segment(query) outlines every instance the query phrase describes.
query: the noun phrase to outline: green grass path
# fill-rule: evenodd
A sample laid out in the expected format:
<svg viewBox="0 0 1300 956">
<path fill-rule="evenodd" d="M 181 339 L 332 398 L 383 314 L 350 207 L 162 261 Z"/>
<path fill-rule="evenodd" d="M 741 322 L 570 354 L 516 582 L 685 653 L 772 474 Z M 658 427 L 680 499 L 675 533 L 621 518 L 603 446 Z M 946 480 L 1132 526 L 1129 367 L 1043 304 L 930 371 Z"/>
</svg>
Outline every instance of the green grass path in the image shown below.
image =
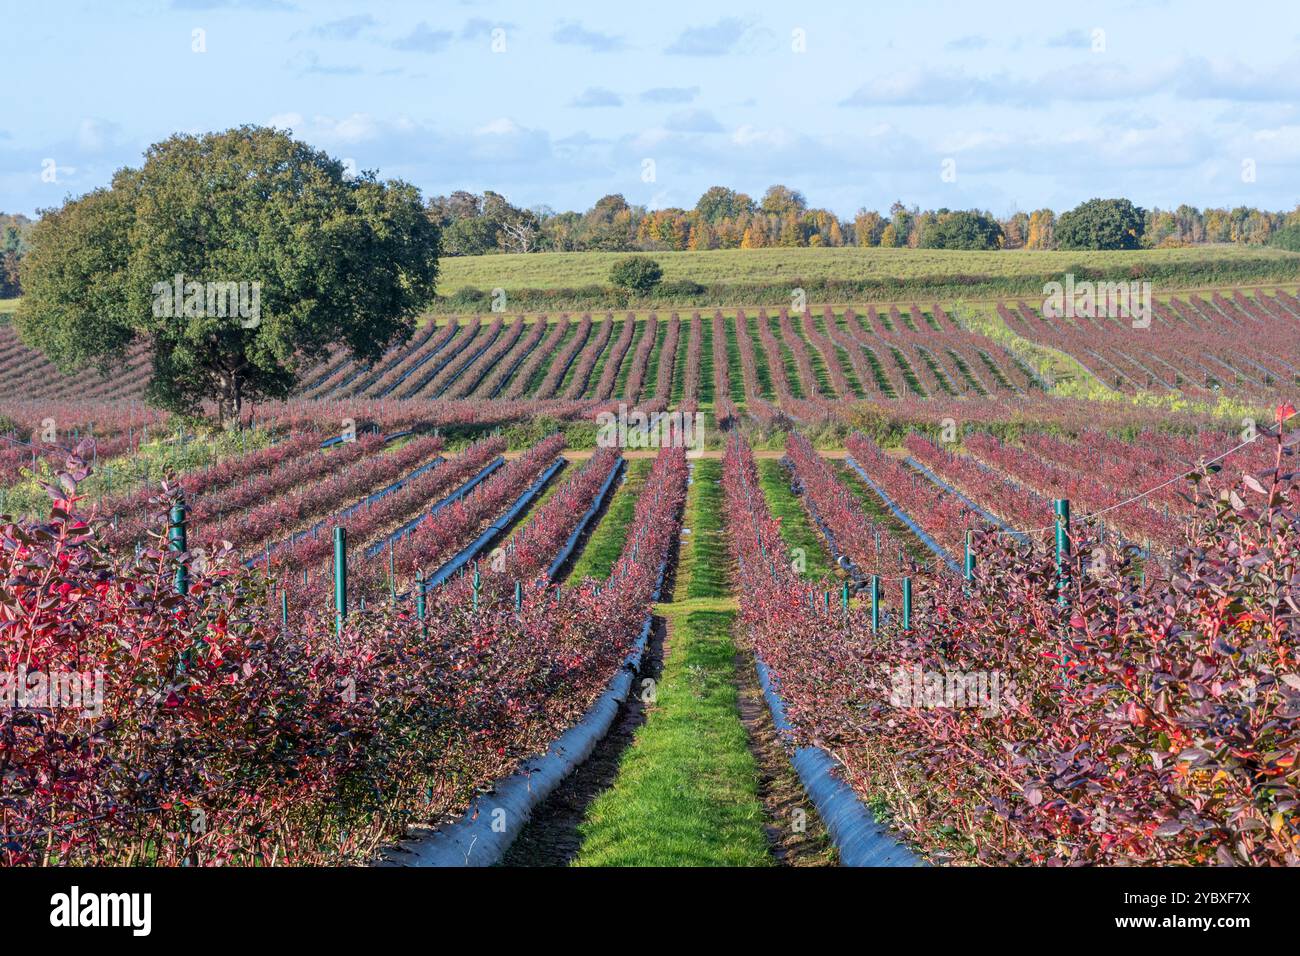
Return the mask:
<svg viewBox="0 0 1300 956">
<path fill-rule="evenodd" d="M 825 541 L 817 530 L 797 496 L 791 491 L 789 474 L 777 459 L 762 459 L 757 462 L 759 471 L 759 483 L 772 515 L 780 520 L 780 533 L 792 559 L 802 556 L 804 561 L 803 575 L 814 580 L 829 576 L 834 572 Z"/>
<path fill-rule="evenodd" d="M 739 716 L 735 681 L 734 604 L 727 587 L 725 542 L 721 533 L 720 460 L 697 460 L 684 523 L 692 532 L 684 537 L 674 598 L 656 609 L 668 622 L 668 646 L 654 701 L 647 707 L 647 718 L 623 756 L 614 784 L 594 801 L 580 830 L 583 840 L 575 866 L 772 866 L 764 829 L 764 811 L 758 795 L 758 769 Z"/>
<path fill-rule="evenodd" d="M 727 597 L 730 592 L 727 578 L 728 550 L 722 527 L 723 493 L 721 484 L 722 464 L 721 459 L 698 459 L 695 464 L 688 502 L 677 579 L 678 600 Z"/>
<path fill-rule="evenodd" d="M 623 549 L 635 513 L 636 499 L 653 465 L 653 459 L 629 459 L 622 483 L 616 488 L 603 516 L 592 533 L 569 575 L 569 580 L 576 583 L 587 577 L 603 580 L 607 578 Z"/>
</svg>

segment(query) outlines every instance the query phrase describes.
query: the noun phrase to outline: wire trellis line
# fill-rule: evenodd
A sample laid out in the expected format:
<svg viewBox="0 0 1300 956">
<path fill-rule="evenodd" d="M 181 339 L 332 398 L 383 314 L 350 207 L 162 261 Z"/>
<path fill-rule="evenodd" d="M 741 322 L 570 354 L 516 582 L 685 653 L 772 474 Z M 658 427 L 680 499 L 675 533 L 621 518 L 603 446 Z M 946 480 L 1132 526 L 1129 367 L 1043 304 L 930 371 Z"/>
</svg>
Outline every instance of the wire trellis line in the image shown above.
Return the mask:
<svg viewBox="0 0 1300 956">
<path fill-rule="evenodd" d="M 1242 442 L 1213 458 L 1200 460 L 1197 464 L 1184 466 L 1177 474 L 1125 500 L 1099 510 L 1076 516 L 1078 520 L 1084 521 L 1093 519 L 1136 502 L 1159 490 L 1185 478 L 1189 470 L 1214 464 L 1258 440 L 1259 435 Z M 1010 534 L 1031 535 L 1048 532 L 1055 529 L 1055 523 L 1041 528 L 1025 530 L 1010 530 L 994 531 L 995 534 L 1003 535 Z M 1289 421 L 1292 416 L 1287 416 L 1282 422 Z"/>
</svg>

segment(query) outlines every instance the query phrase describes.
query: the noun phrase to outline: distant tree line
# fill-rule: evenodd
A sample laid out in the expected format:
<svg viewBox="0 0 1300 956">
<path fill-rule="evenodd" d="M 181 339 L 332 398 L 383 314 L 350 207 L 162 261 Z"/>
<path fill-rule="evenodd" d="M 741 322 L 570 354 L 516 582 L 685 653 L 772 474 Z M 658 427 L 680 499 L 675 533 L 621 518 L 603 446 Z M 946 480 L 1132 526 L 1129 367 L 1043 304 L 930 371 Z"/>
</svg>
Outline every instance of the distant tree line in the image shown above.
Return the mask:
<svg viewBox="0 0 1300 956">
<path fill-rule="evenodd" d="M 850 220 L 823 208 L 811 208 L 800 190 L 774 184 L 759 199 L 719 185 L 709 188 L 691 209 L 671 208 L 652 210 L 630 203 L 619 193 L 604 196 L 585 212 L 557 212 L 545 205 L 527 209 L 515 206 L 500 193 L 459 191 L 427 201 L 428 216 L 440 229 L 442 255 L 454 256 L 551 251 L 598 251 L 639 252 L 778 247 L 897 247 L 976 250 L 1017 249 L 1154 249 L 1207 244 L 1272 245 L 1300 252 L 1300 205 L 1288 212 L 1272 212 L 1251 207 L 1199 209 L 1185 204 L 1172 210 L 1139 208 L 1125 199 L 1093 199 L 1061 214 L 1044 208 L 1000 218 L 985 210 L 924 209 L 895 202 L 885 214 L 863 208 Z M 27 251 L 33 221 L 25 216 L 0 214 L 0 299 L 20 295 L 19 263 Z"/>
<path fill-rule="evenodd" d="M 810 208 L 801 191 L 775 184 L 759 199 L 719 185 L 708 189 L 690 210 L 676 207 L 653 210 L 631 204 L 620 194 L 605 195 L 585 212 L 557 212 L 546 206 L 522 209 L 491 190 L 480 195 L 462 191 L 430 200 L 429 212 L 442 229 L 444 255 L 479 255 L 497 252 L 571 251 L 617 251 L 638 252 L 777 247 L 901 247 L 947 249 L 1118 249 L 1165 248 L 1211 243 L 1263 245 L 1291 226 L 1300 232 L 1300 205 L 1290 212 L 1271 212 L 1250 207 L 1198 209 L 1185 204 L 1173 210 L 1139 208 L 1126 199 L 1094 199 L 1059 215 L 1048 207 L 999 218 L 984 210 L 922 209 L 895 201 L 886 214 L 863 208 L 849 221 L 824 208 Z"/>
</svg>

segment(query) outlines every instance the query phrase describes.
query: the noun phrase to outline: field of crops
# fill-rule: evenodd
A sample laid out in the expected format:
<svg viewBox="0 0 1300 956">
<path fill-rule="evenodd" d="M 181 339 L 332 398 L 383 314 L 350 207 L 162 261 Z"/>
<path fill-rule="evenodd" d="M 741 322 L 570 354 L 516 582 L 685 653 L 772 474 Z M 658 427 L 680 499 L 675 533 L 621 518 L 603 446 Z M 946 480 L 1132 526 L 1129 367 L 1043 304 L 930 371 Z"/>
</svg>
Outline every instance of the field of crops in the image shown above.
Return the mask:
<svg viewBox="0 0 1300 956">
<path fill-rule="evenodd" d="M 785 309 L 733 309 L 683 313 L 604 313 L 532 318 L 501 315 L 425 321 L 410 339 L 374 363 L 360 363 L 341 350 L 304 369 L 298 391 L 300 398 L 339 401 L 375 400 L 478 401 L 510 399 L 655 403 L 657 410 L 696 386 L 699 373 L 691 370 L 692 342 L 705 351 L 709 373 L 698 385 L 697 401 L 726 417 L 730 404 L 768 418 L 773 401 L 794 415 L 817 415 L 816 403 L 919 398 L 1031 398 L 1053 389 L 1063 375 L 1038 361 L 1043 356 L 1065 356 L 1094 390 L 1117 397 L 1164 393 L 1211 406 L 1223 398 L 1267 404 L 1274 391 L 1300 382 L 1300 299 L 1284 289 L 1229 290 L 1179 295 L 1154 304 L 1150 326 L 1135 329 L 1127 319 L 1048 317 L 1022 300 L 1001 301 L 987 316 L 960 305 L 920 304 L 817 309 L 801 314 Z M 93 368 L 65 377 L 7 327 L 0 327 L 0 399 L 138 399 L 151 372 L 145 347 L 133 348 L 124 365 L 105 376 Z M 724 390 L 714 376 L 726 372 Z"/>
<path fill-rule="evenodd" d="M 1284 290 L 1228 289 L 1158 303 L 1150 326 L 1056 316 L 1009 298 L 969 322 L 965 306 L 937 304 L 492 318 L 432 322 L 372 366 L 337 353 L 304 374 L 298 397 L 245 409 L 242 430 L 210 433 L 140 402 L 149 362 L 142 348 L 113 376 L 58 377 L 6 329 L 0 339 L 0 498 L 7 513 L 1 615 L 6 671 L 95 676 L 94 697 L 1 715 L 0 860 L 9 865 L 286 865 L 431 862 L 472 842 L 475 862 L 759 865 L 863 860 L 841 819 L 818 837 L 784 834 L 772 790 L 782 773 L 816 816 L 820 790 L 787 764 L 782 745 L 820 753 L 862 818 L 887 824 L 870 852 L 937 864 L 1295 864 L 1300 862 L 1300 690 L 1296 388 L 1300 383 L 1300 300 Z M 528 775 L 584 749 L 561 738 L 605 733 L 592 715 L 640 712 L 590 807 L 564 825 Z M 1068 356 L 1105 399 L 1071 398 L 1038 359 Z M 748 692 L 784 715 L 787 736 L 761 730 L 741 703 Z M 703 432 L 684 442 L 683 417 L 700 413 Z M 609 433 L 599 422 L 621 415 L 634 426 Z M 676 430 L 636 433 L 673 415 Z"/>
<path fill-rule="evenodd" d="M 903 460 L 857 434 L 849 438 L 850 470 L 838 475 L 797 436 L 789 438 L 790 477 L 847 581 L 811 580 L 799 573 L 762 493 L 753 455 L 739 436 L 729 442 L 724 461 L 727 521 L 741 584 L 740 619 L 782 693 L 799 739 L 833 753 L 860 794 L 882 796 L 894 822 L 935 863 L 1296 865 L 1300 828 L 1296 815 L 1296 573 L 1297 491 L 1289 459 L 1299 441 L 1275 432 L 1245 446 L 1235 436 L 1202 434 L 1196 442 L 1144 439 L 1129 445 L 1085 432 L 1074 442 L 1032 440 L 1013 447 L 984 437 L 953 454 L 918 438 Z M 1134 459 L 1148 459 L 1142 485 L 1185 471 L 1179 464 L 1198 457 L 1215 463 L 1184 478 L 1179 492 L 1195 492 L 1173 514 L 1149 499 L 1125 502 Z M 928 562 L 913 561 L 846 486 L 860 480 L 932 553 Z M 1056 466 L 1073 455 L 1093 457 L 1089 478 Z M 1075 519 L 1055 518 L 1052 496 L 1069 496 Z"/>
</svg>

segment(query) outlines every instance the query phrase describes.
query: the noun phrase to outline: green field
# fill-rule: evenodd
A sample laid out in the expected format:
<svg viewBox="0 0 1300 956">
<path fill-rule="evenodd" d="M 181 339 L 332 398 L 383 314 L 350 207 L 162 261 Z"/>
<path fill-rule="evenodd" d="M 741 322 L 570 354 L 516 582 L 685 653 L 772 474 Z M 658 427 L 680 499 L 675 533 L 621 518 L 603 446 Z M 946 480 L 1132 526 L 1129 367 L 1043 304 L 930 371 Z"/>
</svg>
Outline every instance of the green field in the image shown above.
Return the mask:
<svg viewBox="0 0 1300 956">
<path fill-rule="evenodd" d="M 1036 279 L 1046 274 L 1095 269 L 1111 274 L 1132 269 L 1139 276 L 1183 275 L 1191 279 L 1250 264 L 1251 268 L 1276 269 L 1280 281 L 1293 281 L 1300 268 L 1300 255 L 1275 248 L 1222 245 L 1126 252 L 1075 252 L 1019 250 L 995 252 L 881 248 L 777 248 L 648 253 L 664 267 L 664 281 L 690 280 L 704 285 L 802 280 L 875 281 L 906 279 L 928 280 L 973 276 L 999 280 Z M 556 289 L 608 284 L 611 265 L 627 253 L 583 252 L 575 253 L 539 253 L 446 258 L 441 261 L 440 294 L 448 295 L 466 286 L 481 289 Z"/>
<path fill-rule="evenodd" d="M 21 298 L 10 298 L 8 299 L 0 299 L 0 319 L 5 320 L 9 320 L 17 310 Z"/>
</svg>

